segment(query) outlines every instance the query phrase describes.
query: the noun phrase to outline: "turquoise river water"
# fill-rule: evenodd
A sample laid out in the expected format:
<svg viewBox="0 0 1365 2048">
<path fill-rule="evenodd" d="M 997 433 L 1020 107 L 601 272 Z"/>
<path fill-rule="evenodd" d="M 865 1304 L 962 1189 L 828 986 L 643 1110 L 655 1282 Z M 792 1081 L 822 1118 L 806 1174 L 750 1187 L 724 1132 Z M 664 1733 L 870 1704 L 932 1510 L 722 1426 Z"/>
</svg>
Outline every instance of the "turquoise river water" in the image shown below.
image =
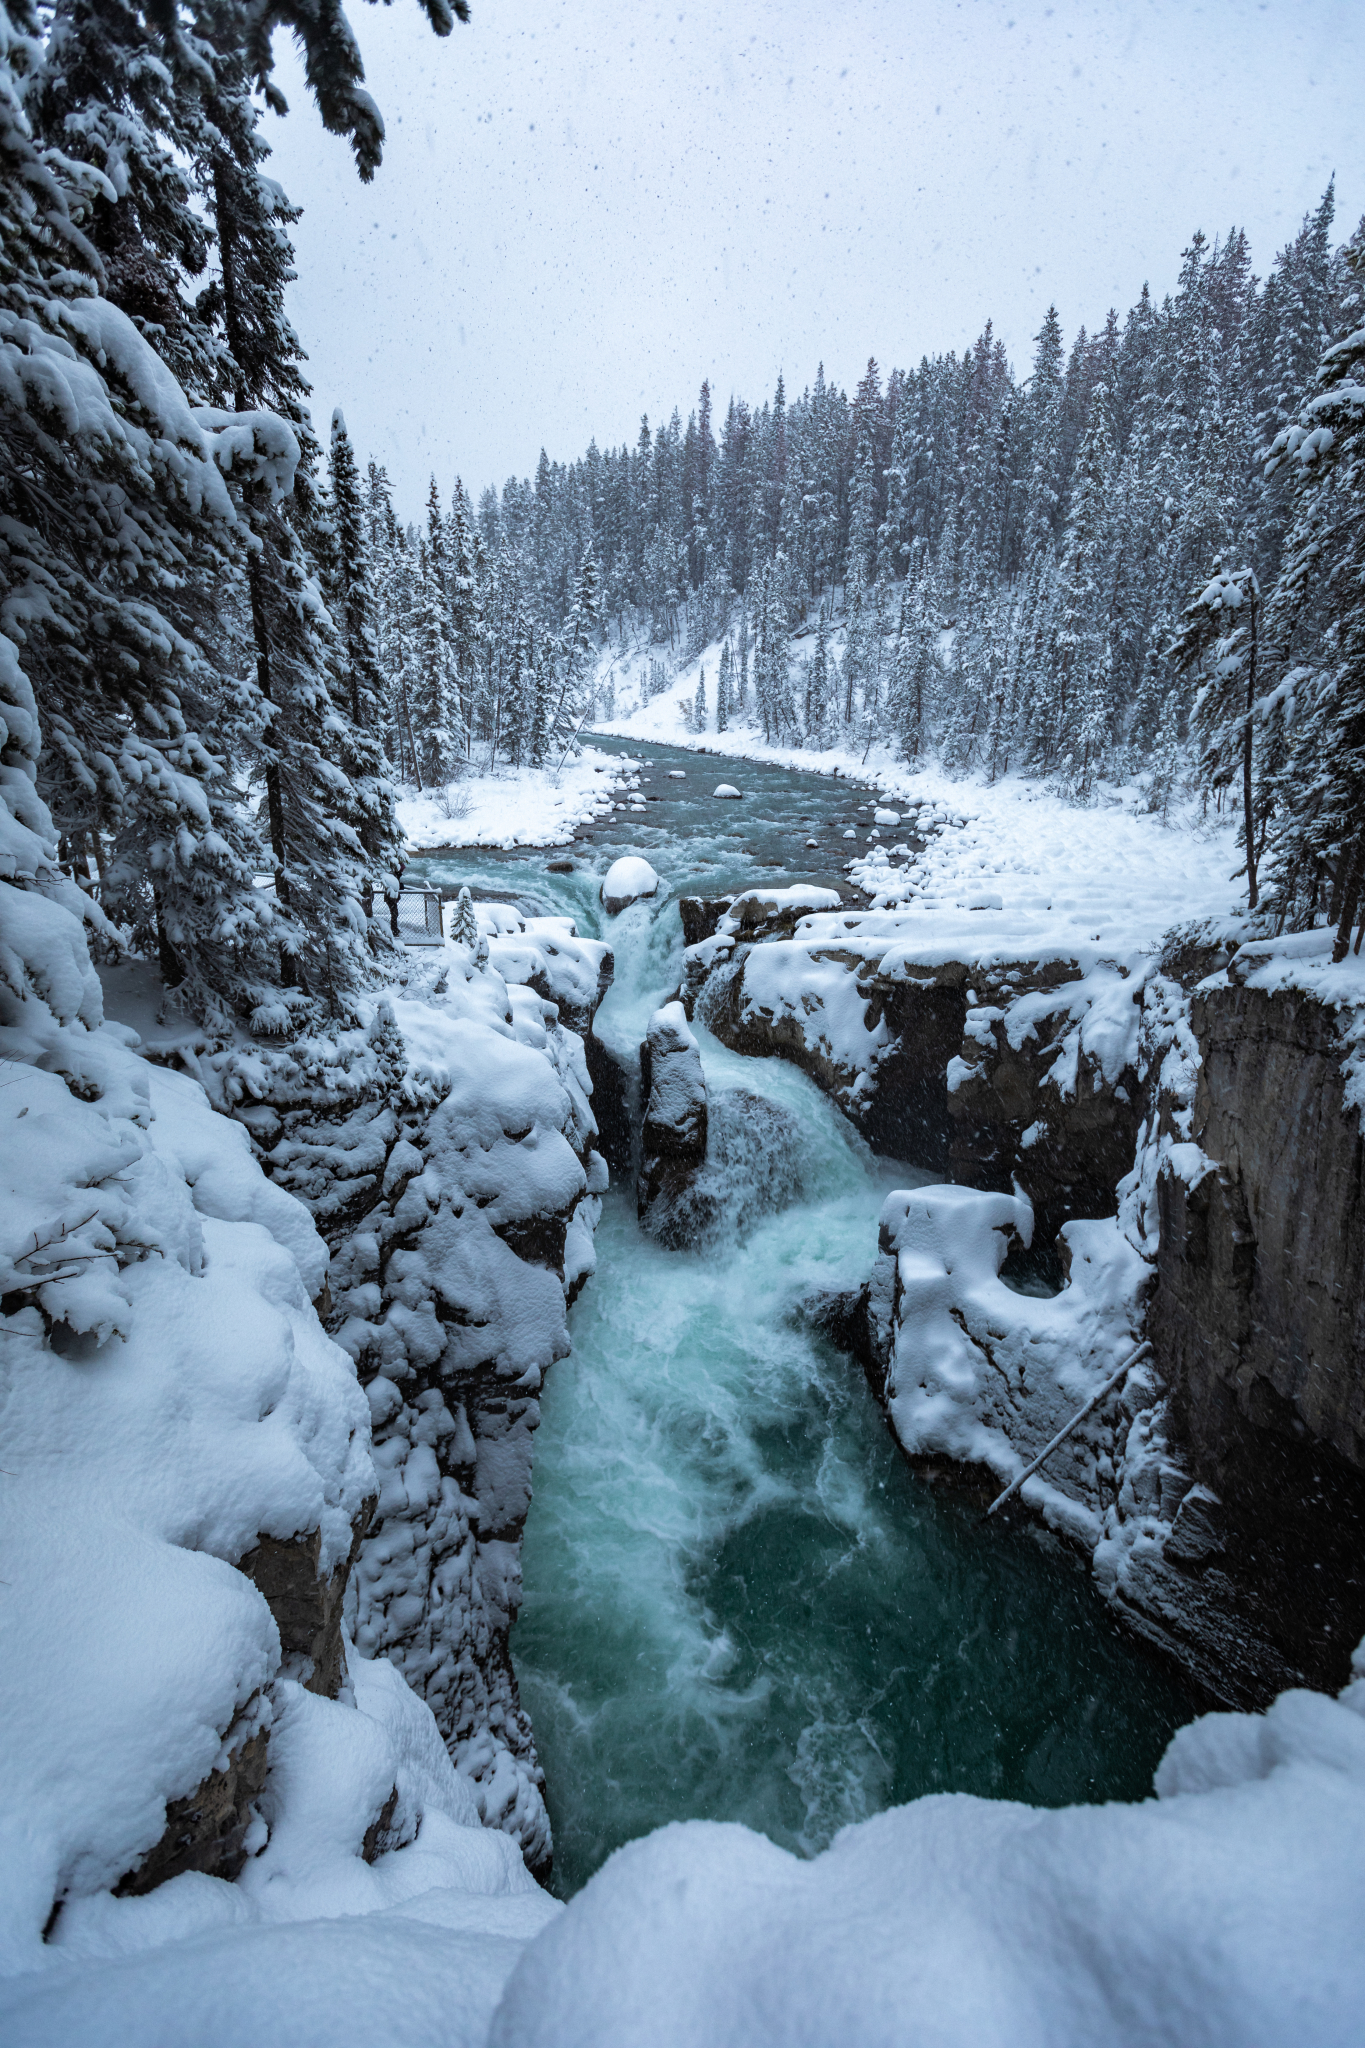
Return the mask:
<svg viewBox="0 0 1365 2048">
<path fill-rule="evenodd" d="M 523 1552 L 525 1600 L 512 1640 L 520 1687 L 535 1726 L 555 1836 L 555 1890 L 571 1895 L 618 1845 L 670 1819 L 741 1820 L 803 1855 L 818 1852 L 843 1825 L 924 1792 L 965 1791 L 1047 1805 L 1144 1796 L 1169 1735 L 1197 1709 L 1176 1680 L 1115 1624 L 1080 1562 L 1028 1521 L 984 1527 L 978 1505 L 915 1476 L 898 1451 L 860 1369 L 807 1326 L 799 1304 L 813 1289 L 857 1285 L 870 1267 L 884 1194 L 932 1178 L 909 1163 L 878 1159 L 806 1077 L 781 1060 L 740 1059 L 699 1027 L 709 1089 L 741 1086 L 783 1105 L 798 1128 L 781 1209 L 755 1215 L 751 1188 L 734 1187 L 732 1222 L 704 1252 L 664 1252 L 638 1230 L 632 1188 L 612 1188 L 598 1233 L 598 1270 L 570 1315 L 574 1352 L 548 1375 Z M 617 978 L 595 1028 L 622 1062 L 634 1062 L 648 1014 L 678 986 L 682 941 L 676 899 L 791 879 L 848 887 L 842 864 L 871 827 L 869 793 L 840 780 L 647 748 L 637 798 L 563 850 L 517 854 L 445 853 L 414 862 L 408 874 L 576 918 L 580 931 L 611 938 Z M 658 898 L 606 920 L 595 892 L 610 859 L 643 852 L 664 878 Z M 710 798 L 721 779 L 744 789 L 743 805 Z"/>
</svg>

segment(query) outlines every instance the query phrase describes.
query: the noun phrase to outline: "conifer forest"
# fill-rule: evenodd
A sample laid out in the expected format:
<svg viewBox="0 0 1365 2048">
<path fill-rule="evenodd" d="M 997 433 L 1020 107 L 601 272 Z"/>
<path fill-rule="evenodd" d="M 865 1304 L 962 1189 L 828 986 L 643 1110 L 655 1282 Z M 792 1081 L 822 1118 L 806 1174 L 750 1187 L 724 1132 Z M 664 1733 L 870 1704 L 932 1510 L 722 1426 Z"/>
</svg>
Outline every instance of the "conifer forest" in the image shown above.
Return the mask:
<svg viewBox="0 0 1365 2048">
<path fill-rule="evenodd" d="M 1 600 L 11 801 L 35 780 L 93 924 L 113 924 L 199 1015 L 238 1013 L 271 1032 L 338 1007 L 383 963 L 391 935 L 383 901 L 401 861 L 392 786 L 443 787 L 476 764 L 559 758 L 594 712 L 604 649 L 663 685 L 681 658 L 723 639 L 709 717 L 807 748 L 891 733 L 907 762 L 937 755 L 950 770 L 1025 771 L 1086 804 L 1106 779 L 1143 777 L 1157 809 L 1185 785 L 1242 818 L 1250 895 L 1282 922 L 1354 921 L 1365 858 L 1365 574 L 1360 403 L 1365 240 L 1335 240 L 1332 189 L 1259 275 L 1244 233 L 1191 234 L 1176 289 L 1068 335 L 1051 309 L 1027 364 L 1011 365 L 988 325 L 972 347 L 883 372 L 874 360 L 851 395 L 824 380 L 762 399 L 711 392 L 624 446 L 551 461 L 499 489 L 434 478 L 426 508 L 395 506 L 384 472 L 351 445 L 342 414 L 314 422 L 304 355 L 286 312 L 294 212 L 269 172 L 256 85 L 272 91 L 256 13 L 227 0 L 186 17 L 82 0 L 40 14 L 14 1 L 5 30 Z M 373 173 L 381 140 L 343 39 L 310 15 L 302 25 L 323 118 L 351 136 L 360 177 Z"/>
</svg>

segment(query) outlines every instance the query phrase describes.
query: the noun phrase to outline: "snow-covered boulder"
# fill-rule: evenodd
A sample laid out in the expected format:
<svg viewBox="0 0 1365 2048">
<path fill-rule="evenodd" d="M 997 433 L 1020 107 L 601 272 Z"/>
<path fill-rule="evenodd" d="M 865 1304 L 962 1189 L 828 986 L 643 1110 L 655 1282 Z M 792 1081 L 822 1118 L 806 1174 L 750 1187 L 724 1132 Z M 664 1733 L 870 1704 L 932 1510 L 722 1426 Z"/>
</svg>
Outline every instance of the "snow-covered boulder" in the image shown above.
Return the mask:
<svg viewBox="0 0 1365 2048">
<path fill-rule="evenodd" d="M 487 936 L 489 961 L 508 984 L 526 986 L 558 1007 L 561 1022 L 574 1032 L 585 1033 L 612 980 L 614 969 L 612 949 L 604 942 L 579 937 L 573 920 L 566 917 L 525 917 L 509 905 L 479 905 L 479 920 Z"/>
<path fill-rule="evenodd" d="M 1030 1246 L 1034 1220 L 1031 1205 L 1021 1197 L 944 1184 L 891 1194 L 881 1211 L 879 1261 L 891 1261 L 892 1345 L 881 1392 L 893 1430 L 910 1456 L 940 1455 L 993 1470 L 1002 1486 L 1012 1480 L 1128 1358 L 1139 1343 L 1150 1270 L 1110 1218 L 1068 1223 L 1060 1234 L 1068 1283 L 1054 1296 L 1021 1295 L 997 1277 L 1012 1244 Z M 1024 1485 L 1024 1499 L 1069 1536 L 1092 1549 L 1101 1538 L 1107 1486 L 1135 1409 L 1117 1389 Z"/>
<path fill-rule="evenodd" d="M 893 826 L 900 823 L 900 814 L 895 810 L 885 807 L 878 807 L 874 812 L 874 823 L 878 826 Z"/>
<path fill-rule="evenodd" d="M 667 771 L 667 779 L 686 779 L 686 771 L 681 769 L 674 769 Z"/>
<path fill-rule="evenodd" d="M 713 793 L 713 797 L 721 799 L 742 799 L 742 793 L 736 786 L 726 783 L 718 784 Z"/>
<path fill-rule="evenodd" d="M 707 1126 L 706 1086 L 697 1040 L 690 1029 L 681 1002 L 672 1002 L 656 1011 L 650 1019 L 646 1037 L 641 1046 L 642 1094 L 646 1103 L 642 1142 L 647 1155 L 695 1161 L 704 1156 Z"/>
<path fill-rule="evenodd" d="M 635 901 L 653 896 L 659 887 L 659 877 L 648 861 L 640 856 L 631 855 L 621 857 L 610 866 L 601 886 L 601 899 L 608 914 L 617 914 Z"/>
</svg>

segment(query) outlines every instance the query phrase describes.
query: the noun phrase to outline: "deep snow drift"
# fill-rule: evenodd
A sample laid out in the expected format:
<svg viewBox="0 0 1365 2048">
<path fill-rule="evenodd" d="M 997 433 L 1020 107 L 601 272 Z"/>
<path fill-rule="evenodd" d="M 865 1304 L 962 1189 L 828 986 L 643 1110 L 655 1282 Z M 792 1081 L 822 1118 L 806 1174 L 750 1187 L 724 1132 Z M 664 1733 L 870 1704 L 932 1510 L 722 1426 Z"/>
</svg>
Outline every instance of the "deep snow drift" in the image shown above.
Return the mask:
<svg viewBox="0 0 1365 2048">
<path fill-rule="evenodd" d="M 1356 2048 L 1365 1993 L 1365 1669 L 1339 1702 L 1307 1691 L 1287 1693 L 1264 1716 L 1210 1715 L 1177 1734 L 1157 1775 L 1157 1801 L 1046 1812 L 954 1794 L 921 1799 L 846 1829 L 823 1855 L 805 1863 L 740 1826 L 680 1823 L 621 1849 L 518 1963 L 491 2029 L 493 2048 L 844 2048 L 1254 2048 Z"/>
</svg>

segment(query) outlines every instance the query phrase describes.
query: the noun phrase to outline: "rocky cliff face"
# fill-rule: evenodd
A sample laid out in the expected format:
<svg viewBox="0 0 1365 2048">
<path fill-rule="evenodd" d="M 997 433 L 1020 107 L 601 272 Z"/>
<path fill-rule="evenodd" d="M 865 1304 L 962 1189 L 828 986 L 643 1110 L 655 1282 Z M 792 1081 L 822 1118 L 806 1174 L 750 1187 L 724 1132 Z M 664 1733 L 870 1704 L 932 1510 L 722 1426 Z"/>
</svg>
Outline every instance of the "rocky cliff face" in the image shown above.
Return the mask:
<svg viewBox="0 0 1365 2048">
<path fill-rule="evenodd" d="M 899 960 L 888 969 L 884 920 L 846 916 L 841 941 L 820 930 L 819 937 L 768 938 L 766 925 L 756 928 L 761 944 L 726 931 L 733 913 L 688 954 L 689 984 L 713 1032 L 736 1051 L 790 1057 L 840 1104 L 876 1151 L 942 1172 L 946 1179 L 988 1190 L 1025 1189 L 1035 1209 L 1037 1240 L 1048 1245 L 1066 1221 L 1115 1213 L 1117 1183 L 1131 1164 L 1143 1107 L 1135 1062 L 1145 976 L 1127 963 L 1090 959 Z"/>
<path fill-rule="evenodd" d="M 1159 1283 L 1148 1323 L 1171 1394 L 1171 1427 L 1207 1496 L 1164 1556 L 1177 1575 L 1164 1596 L 1182 1633 L 1212 1608 L 1246 1694 L 1259 1698 L 1300 1677 L 1329 1688 L 1344 1684 L 1351 1650 L 1365 1629 L 1365 1155 L 1358 1116 L 1344 1103 L 1343 1042 L 1334 1011 L 1308 992 L 1239 986 L 1233 981 L 1195 992 L 1191 1022 L 1202 1054 L 1193 1113 L 1199 1157 L 1160 1178 Z"/>
<path fill-rule="evenodd" d="M 1254 946 L 1231 958 L 1223 934 L 1207 929 L 1173 932 L 1160 952 L 1131 959 L 914 958 L 882 916 L 817 917 L 784 939 L 724 945 L 727 918 L 689 956 L 696 993 L 710 1027 L 737 1050 L 790 1056 L 842 1105 L 874 1146 L 978 1191 L 1023 1191 L 1033 1210 L 1034 1245 L 1046 1248 L 1063 1226 L 1102 1218 L 1148 1266 L 1145 1330 L 1155 1354 L 1088 1424 L 1089 1477 L 1059 1461 L 1025 1492 L 1030 1505 L 1093 1549 L 1102 1585 L 1124 1617 L 1230 1705 L 1262 1704 L 1287 1684 L 1341 1685 L 1365 1622 L 1365 1201 L 1359 1107 L 1347 1098 L 1361 991 L 1328 1000 L 1284 974 L 1267 986 Z M 941 1418 L 916 1362 L 928 1355 L 924 1321 L 907 1310 L 897 1394 L 897 1322 L 873 1315 L 871 1297 L 819 1307 L 822 1320 L 860 1350 L 908 1448 L 919 1454 L 981 1459 L 988 1442 L 999 1479 L 1043 1440 L 1034 1424 L 1063 1420 L 1060 1396 L 1003 1415 L 996 1444 L 958 1387 Z M 979 1331 L 964 1301 L 951 1342 L 988 1360 L 1043 1312 L 1009 1308 L 1004 1288 Z"/>
</svg>

